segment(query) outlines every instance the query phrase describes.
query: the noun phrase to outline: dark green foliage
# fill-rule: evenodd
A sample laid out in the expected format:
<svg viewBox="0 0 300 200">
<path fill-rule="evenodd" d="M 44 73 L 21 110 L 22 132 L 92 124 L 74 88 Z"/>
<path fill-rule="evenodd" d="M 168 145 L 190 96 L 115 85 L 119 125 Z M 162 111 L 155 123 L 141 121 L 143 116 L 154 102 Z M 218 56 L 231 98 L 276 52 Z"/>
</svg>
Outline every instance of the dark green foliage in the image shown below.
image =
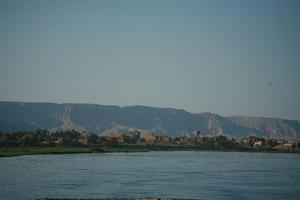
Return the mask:
<svg viewBox="0 0 300 200">
<path fill-rule="evenodd" d="M 90 148 L 90 150 L 93 152 L 98 152 L 102 153 L 106 152 L 103 148 L 95 147 L 94 148 Z"/>
<path fill-rule="evenodd" d="M 74 130 L 62 131 L 51 133 L 47 130 L 39 129 L 34 132 L 30 131 L 22 131 L 10 133 L 0 131 L 0 147 L 16 147 L 37 146 L 47 146 L 68 145 L 77 145 L 79 144 L 78 140 L 84 136 L 80 133 Z"/>
<path fill-rule="evenodd" d="M 235 144 L 232 140 L 230 140 L 226 137 L 222 135 L 221 135 L 217 137 L 216 136 L 216 140 L 217 146 L 227 148 L 232 148 L 236 145 Z"/>
<path fill-rule="evenodd" d="M 278 144 L 277 140 L 271 139 L 270 139 L 267 144 L 268 145 L 272 147 L 275 147 L 277 144 L 278 146 Z"/>
<path fill-rule="evenodd" d="M 99 139 L 98 135 L 94 134 L 91 134 L 89 135 L 88 136 L 88 143 L 91 144 L 98 144 L 99 142 L 100 137 Z"/>
</svg>

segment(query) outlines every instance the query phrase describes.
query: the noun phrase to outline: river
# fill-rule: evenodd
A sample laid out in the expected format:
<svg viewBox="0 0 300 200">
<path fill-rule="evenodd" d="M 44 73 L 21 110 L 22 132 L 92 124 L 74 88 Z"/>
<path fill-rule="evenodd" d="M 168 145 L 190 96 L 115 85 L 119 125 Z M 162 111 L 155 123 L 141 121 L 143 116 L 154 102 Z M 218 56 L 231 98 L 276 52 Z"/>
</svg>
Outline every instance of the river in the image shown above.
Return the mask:
<svg viewBox="0 0 300 200">
<path fill-rule="evenodd" d="M 228 199 L 265 199 L 300 199 L 300 154 L 231 152 L 188 151 L 168 152 L 160 152 L 126 153 L 101 153 L 57 155 L 34 155 L 0 158 L 0 199 L 15 200 L 34 200 L 38 198 L 113 198 L 152 198 L 159 197 L 186 198 L 210 200 Z"/>
</svg>

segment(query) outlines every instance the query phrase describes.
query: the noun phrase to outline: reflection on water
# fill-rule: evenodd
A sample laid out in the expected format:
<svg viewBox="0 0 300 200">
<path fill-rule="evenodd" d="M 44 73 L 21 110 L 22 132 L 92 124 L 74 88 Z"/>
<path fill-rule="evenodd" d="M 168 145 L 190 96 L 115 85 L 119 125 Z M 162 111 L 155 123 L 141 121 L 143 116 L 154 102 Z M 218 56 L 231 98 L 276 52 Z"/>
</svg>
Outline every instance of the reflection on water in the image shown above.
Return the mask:
<svg viewBox="0 0 300 200">
<path fill-rule="evenodd" d="M 42 155 L 0 158 L 0 196 L 4 199 L 26 199 L 30 200 L 47 197 L 84 198 L 138 198 L 165 197 L 211 199 L 300 199 L 300 154 L 228 152 L 148 152 L 146 153 L 118 153 L 96 154 L 50 155 Z"/>
</svg>

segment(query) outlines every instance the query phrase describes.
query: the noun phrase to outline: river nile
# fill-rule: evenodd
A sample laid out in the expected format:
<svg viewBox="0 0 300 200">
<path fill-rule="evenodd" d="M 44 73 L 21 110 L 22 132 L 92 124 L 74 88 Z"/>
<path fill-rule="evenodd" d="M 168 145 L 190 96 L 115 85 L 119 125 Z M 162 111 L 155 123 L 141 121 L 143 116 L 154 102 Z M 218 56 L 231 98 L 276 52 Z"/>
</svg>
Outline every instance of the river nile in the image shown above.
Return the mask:
<svg viewBox="0 0 300 200">
<path fill-rule="evenodd" d="M 48 197 L 56 198 L 60 197 L 69 198 L 132 198 L 168 197 L 181 198 L 204 199 L 213 200 L 226 199 L 300 199 L 300 154 L 264 153 L 229 152 L 201 152 L 183 151 L 181 152 L 157 152 L 135 153 L 106 153 L 55 155 L 38 155 L 0 158 L 0 199 L 15 200 L 33 200 Z"/>
</svg>

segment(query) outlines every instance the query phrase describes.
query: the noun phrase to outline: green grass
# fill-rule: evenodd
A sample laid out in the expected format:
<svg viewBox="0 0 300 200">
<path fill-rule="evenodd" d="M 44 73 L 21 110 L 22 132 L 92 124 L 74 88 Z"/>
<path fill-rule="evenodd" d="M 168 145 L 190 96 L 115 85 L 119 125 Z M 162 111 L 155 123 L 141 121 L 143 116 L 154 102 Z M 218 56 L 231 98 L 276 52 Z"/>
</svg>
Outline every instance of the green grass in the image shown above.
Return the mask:
<svg viewBox="0 0 300 200">
<path fill-rule="evenodd" d="M 6 157 L 26 155 L 52 154 L 63 154 L 86 153 L 102 153 L 125 152 L 138 152 L 161 151 L 211 151 L 234 152 L 267 152 L 272 153 L 274 152 L 279 153 L 283 153 L 282 151 L 278 151 L 252 150 L 226 149 L 222 149 L 206 148 L 205 147 L 199 148 L 191 147 L 185 146 L 187 147 L 171 146 L 151 146 L 129 145 L 124 145 L 119 147 L 61 147 L 16 147 L 0 148 L 0 157 Z"/>
<path fill-rule="evenodd" d="M 50 154 L 64 154 L 85 153 L 101 153 L 122 152 L 145 152 L 150 151 L 145 149 L 127 148 L 107 148 L 109 147 L 104 148 L 100 148 L 80 147 L 18 147 L 14 148 L 12 147 L 10 148 L 0 148 L 0 157 L 7 157 L 14 156 L 29 155 Z"/>
<path fill-rule="evenodd" d="M 124 152 L 138 152 L 161 151 L 196 151 L 200 149 L 198 149 L 185 147 L 186 148 L 178 148 L 178 146 L 171 146 L 167 147 L 161 146 L 153 146 L 133 145 L 122 145 L 124 146 L 116 147 L 62 147 L 14 147 L 0 148 L 0 157 L 6 157 L 15 156 L 28 155 L 51 154 L 63 154 L 86 153 L 103 153 Z"/>
<path fill-rule="evenodd" d="M 16 148 L 0 148 L 0 157 L 18 156 L 23 155 L 29 155 L 48 154 L 61 154 L 80 153 L 88 153 L 92 151 L 88 148 L 74 147 L 22 147 L 18 147 Z"/>
<path fill-rule="evenodd" d="M 112 147 L 114 148 L 103 148 L 104 151 L 108 153 L 117 152 L 147 152 L 151 151 L 149 149 L 135 148 L 118 148 Z"/>
</svg>

